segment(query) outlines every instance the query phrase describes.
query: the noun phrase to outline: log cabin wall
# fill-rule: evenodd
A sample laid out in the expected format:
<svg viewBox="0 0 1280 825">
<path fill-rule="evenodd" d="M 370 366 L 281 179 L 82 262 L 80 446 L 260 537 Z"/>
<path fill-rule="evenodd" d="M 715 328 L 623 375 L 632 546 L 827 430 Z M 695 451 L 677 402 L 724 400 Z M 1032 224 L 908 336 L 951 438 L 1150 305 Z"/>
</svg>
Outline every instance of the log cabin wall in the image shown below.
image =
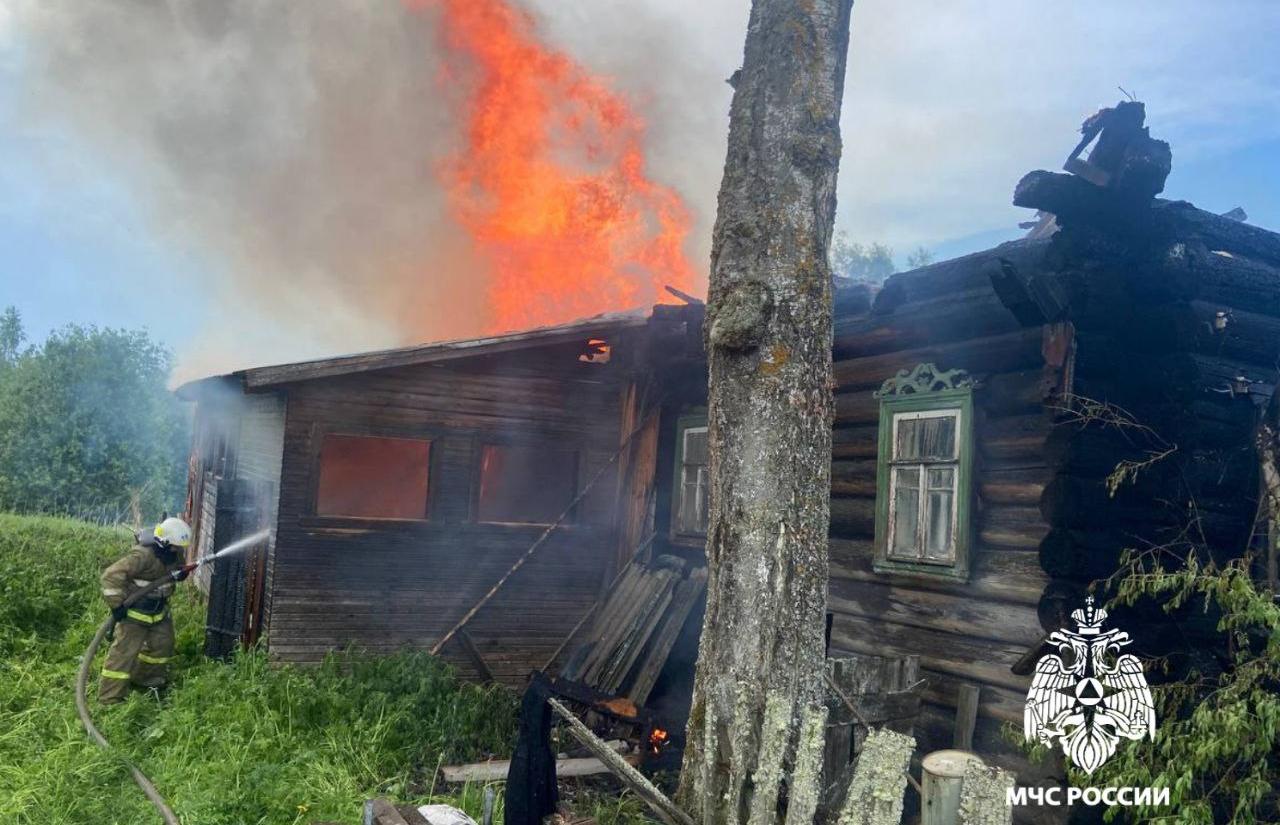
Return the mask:
<svg viewBox="0 0 1280 825">
<path fill-rule="evenodd" d="M 475 604 L 543 531 L 543 525 L 479 523 L 474 512 L 480 451 L 485 443 L 544 443 L 579 453 L 578 485 L 584 484 L 618 450 L 624 394 L 628 393 L 627 347 L 614 342 L 613 358 L 607 365 L 578 363 L 582 345 L 554 347 L 297 382 L 289 384 L 269 647 L 276 661 L 316 662 L 331 650 L 351 645 L 374 652 L 430 646 Z M 606 473 L 573 515 L 466 628 L 495 678 L 515 684 L 544 662 L 595 600 L 603 578 L 617 560 L 616 468 Z M 426 520 L 380 520 L 325 517 L 314 514 L 318 452 L 325 433 L 430 438 L 429 500 Z M 470 661 L 451 644 L 444 654 L 466 674 L 476 675 Z"/>
<path fill-rule="evenodd" d="M 1248 544 L 1257 502 L 1257 470 L 1252 437 L 1257 415 L 1272 394 L 1280 355 L 1280 235 L 1177 202 L 1124 200 L 1066 175 L 1034 171 L 1019 184 L 1016 203 L 1054 209 L 1059 227 L 1047 253 L 1054 266 L 1025 280 L 1044 312 L 1072 319 L 1078 342 L 1074 409 L 1054 431 L 1045 451 L 1054 473 L 1041 502 L 1050 529 L 1041 546 L 1042 566 L 1051 577 L 1040 606 L 1043 627 L 1061 627 L 1091 584 L 1117 571 L 1121 550 L 1168 547 L 1182 559 L 1195 548 L 1220 562 L 1240 555 Z M 1151 681 L 1218 672 L 1222 664 L 1214 654 L 1226 644 L 1198 607 L 1169 615 L 1154 605 L 1112 610 L 1112 622 L 1134 635 L 1133 651 L 1144 658 L 1166 657 L 1169 670 L 1149 673 Z M 1131 478 L 1110 491 L 1106 480 L 1123 460 L 1142 465 Z M 1117 415 L 1133 423 L 1117 426 Z"/>
<path fill-rule="evenodd" d="M 829 609 L 833 614 L 830 654 L 919 655 L 921 675 L 928 680 L 918 734 L 923 752 L 952 746 L 959 685 L 967 682 L 981 687 L 974 749 L 1031 781 L 1053 769 L 1029 764 L 999 736 L 1005 722 L 1020 724 L 1029 680 L 1009 670 L 1042 636 L 1036 611 L 1047 579 L 1039 564 L 1038 545 L 1049 530 L 1037 505 L 1051 474 L 1043 450 L 1052 428 L 1046 402 L 1060 387 L 1065 367 L 1058 344 L 1062 329 L 1023 325 L 992 288 L 992 276 L 1010 262 L 1027 266 L 1043 257 L 1046 243 L 1022 241 L 891 277 L 868 310 L 857 311 L 856 301 L 838 297 L 834 345 L 836 396 L 831 514 Z M 897 371 L 930 361 L 943 370 L 964 368 L 981 381 L 974 395 L 977 457 L 971 574 L 967 583 L 931 574 L 884 573 L 873 570 L 879 402 L 872 394 Z"/>
</svg>

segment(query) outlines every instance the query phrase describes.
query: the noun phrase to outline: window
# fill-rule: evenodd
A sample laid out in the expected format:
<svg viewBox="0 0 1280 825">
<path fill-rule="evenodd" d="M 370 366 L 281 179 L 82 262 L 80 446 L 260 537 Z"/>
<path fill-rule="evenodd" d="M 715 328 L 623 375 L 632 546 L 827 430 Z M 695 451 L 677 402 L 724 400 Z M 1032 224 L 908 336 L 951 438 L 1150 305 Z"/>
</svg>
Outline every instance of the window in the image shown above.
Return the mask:
<svg viewBox="0 0 1280 825">
<path fill-rule="evenodd" d="M 421 520 L 427 517 L 430 441 L 421 439 L 326 434 L 321 445 L 315 511 L 319 516 Z"/>
<path fill-rule="evenodd" d="M 680 419 L 677 425 L 677 451 L 676 474 L 674 486 L 673 533 L 678 536 L 699 537 L 706 535 L 709 517 L 708 433 L 705 416 L 688 416 Z"/>
<path fill-rule="evenodd" d="M 888 571 L 929 572 L 964 578 L 968 572 L 969 518 L 973 447 L 972 379 L 961 370 L 943 372 L 928 363 L 887 380 L 880 390 L 880 426 L 876 521 L 876 569 Z"/>
<path fill-rule="evenodd" d="M 577 490 L 578 455 L 575 451 L 539 446 L 486 444 L 482 447 L 480 460 L 477 520 L 482 522 L 548 524 L 554 522 L 573 501 Z"/>
</svg>

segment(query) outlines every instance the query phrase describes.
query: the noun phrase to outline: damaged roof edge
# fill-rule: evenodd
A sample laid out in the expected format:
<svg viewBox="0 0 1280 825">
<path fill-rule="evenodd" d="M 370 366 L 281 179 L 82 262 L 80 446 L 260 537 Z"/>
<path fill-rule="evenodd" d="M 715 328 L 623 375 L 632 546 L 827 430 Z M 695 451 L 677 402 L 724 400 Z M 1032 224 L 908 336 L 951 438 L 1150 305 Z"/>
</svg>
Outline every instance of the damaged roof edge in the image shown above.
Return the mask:
<svg viewBox="0 0 1280 825">
<path fill-rule="evenodd" d="M 175 389 L 175 395 L 184 400 L 195 400 L 205 387 L 238 379 L 244 391 L 269 388 L 276 385 L 319 378 L 464 358 L 571 341 L 584 335 L 603 334 L 647 325 L 649 310 L 637 309 L 623 312 L 607 313 L 563 324 L 479 338 L 453 340 L 238 370 L 224 375 L 213 376 L 186 382 Z"/>
</svg>

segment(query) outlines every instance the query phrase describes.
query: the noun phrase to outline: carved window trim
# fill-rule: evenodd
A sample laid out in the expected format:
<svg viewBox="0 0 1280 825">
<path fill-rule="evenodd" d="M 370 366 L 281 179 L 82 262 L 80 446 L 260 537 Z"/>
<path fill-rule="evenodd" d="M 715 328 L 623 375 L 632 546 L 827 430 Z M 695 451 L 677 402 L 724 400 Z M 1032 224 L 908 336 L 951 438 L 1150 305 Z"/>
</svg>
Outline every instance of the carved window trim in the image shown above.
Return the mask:
<svg viewBox="0 0 1280 825">
<path fill-rule="evenodd" d="M 880 402 L 877 462 L 876 516 L 873 567 L 878 572 L 916 574 L 968 580 L 970 567 L 975 452 L 973 392 L 977 383 L 963 370 L 941 371 L 934 364 L 920 364 L 909 370 L 903 370 L 885 382 L 875 395 Z M 951 559 L 901 558 L 891 553 L 894 468 L 919 463 L 928 467 L 928 463 L 913 459 L 908 462 L 895 461 L 895 439 L 897 424 L 900 420 L 950 417 L 955 420 L 955 457 L 935 459 L 933 467 L 955 467 L 954 496 L 952 518 L 952 544 L 954 551 Z"/>
</svg>

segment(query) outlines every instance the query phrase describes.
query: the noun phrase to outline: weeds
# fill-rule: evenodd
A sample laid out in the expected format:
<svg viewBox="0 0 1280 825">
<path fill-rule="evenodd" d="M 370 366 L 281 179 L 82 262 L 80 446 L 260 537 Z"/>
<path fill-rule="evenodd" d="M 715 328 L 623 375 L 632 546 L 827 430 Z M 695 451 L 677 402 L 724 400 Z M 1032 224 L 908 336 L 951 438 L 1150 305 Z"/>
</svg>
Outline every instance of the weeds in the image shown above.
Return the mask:
<svg viewBox="0 0 1280 825">
<path fill-rule="evenodd" d="M 203 611 L 191 589 L 174 600 L 178 642 L 171 690 L 161 699 L 137 693 L 121 706 L 93 709 L 105 736 L 153 779 L 186 825 L 358 822 L 362 799 L 380 793 L 407 802 L 445 801 L 479 817 L 483 788 L 478 786 L 439 796 L 433 780 L 438 764 L 510 752 L 516 700 L 508 690 L 461 684 L 447 667 L 421 652 L 370 660 L 342 655 L 312 669 L 270 667 L 262 651 L 241 654 L 225 665 L 202 658 Z M 78 658 L 105 612 L 96 588 L 99 571 L 129 548 L 128 532 L 61 519 L 0 515 L 0 821 L 19 823 L 146 823 L 157 818 L 114 755 L 93 747 L 80 727 L 71 700 Z"/>
<path fill-rule="evenodd" d="M 314 822 L 358 823 L 363 799 L 382 794 L 404 803 L 445 802 L 480 818 L 484 785 L 439 787 L 434 780 L 442 764 L 510 754 L 514 738 L 516 698 L 508 689 L 463 684 L 446 665 L 420 651 L 371 660 L 344 654 L 313 668 L 272 667 L 263 651 L 243 652 L 224 664 L 202 657 L 204 614 L 194 588 L 184 587 L 172 601 L 178 635 L 171 687 L 162 698 L 137 693 L 121 706 L 91 708 L 106 738 L 154 781 L 185 825 L 307 825 Z M 81 653 L 106 613 L 98 591 L 98 573 L 130 547 L 130 532 L 66 519 L 0 514 L 0 822 L 22 825 L 138 825 L 159 820 L 116 756 L 90 744 L 73 710 L 73 684 Z M 577 783 L 565 787 L 566 802 L 603 825 L 646 822 L 643 806 L 634 797 Z M 501 821 L 502 795 L 499 791 L 497 817 Z"/>
</svg>

